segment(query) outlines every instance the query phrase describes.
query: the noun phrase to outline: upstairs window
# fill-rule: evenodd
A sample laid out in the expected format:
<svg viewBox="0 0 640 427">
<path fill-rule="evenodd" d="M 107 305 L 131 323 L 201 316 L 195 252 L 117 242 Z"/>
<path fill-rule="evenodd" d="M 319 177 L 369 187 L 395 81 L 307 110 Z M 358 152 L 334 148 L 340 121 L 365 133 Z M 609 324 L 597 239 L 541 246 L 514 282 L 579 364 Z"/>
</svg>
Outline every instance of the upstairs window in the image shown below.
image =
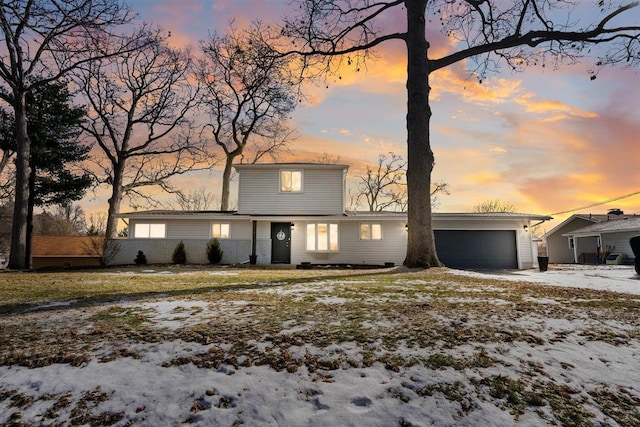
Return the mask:
<svg viewBox="0 0 640 427">
<path fill-rule="evenodd" d="M 156 224 L 144 223 L 136 223 L 134 226 L 134 238 L 166 238 L 166 224 L 162 224 L 154 223 Z"/>
<path fill-rule="evenodd" d="M 302 192 L 302 171 L 288 170 L 280 170 L 280 191 L 289 193 L 296 192 Z"/>
<path fill-rule="evenodd" d="M 382 240 L 382 223 L 360 223 L 360 240 Z"/>
<path fill-rule="evenodd" d="M 338 224 L 317 223 L 319 224 L 307 224 L 307 243 L 306 247 L 307 251 L 332 252 L 338 251 Z"/>
<path fill-rule="evenodd" d="M 212 226 L 212 232 L 211 237 L 213 238 L 224 239 L 228 239 L 230 235 L 230 225 L 227 223 L 213 223 Z"/>
</svg>

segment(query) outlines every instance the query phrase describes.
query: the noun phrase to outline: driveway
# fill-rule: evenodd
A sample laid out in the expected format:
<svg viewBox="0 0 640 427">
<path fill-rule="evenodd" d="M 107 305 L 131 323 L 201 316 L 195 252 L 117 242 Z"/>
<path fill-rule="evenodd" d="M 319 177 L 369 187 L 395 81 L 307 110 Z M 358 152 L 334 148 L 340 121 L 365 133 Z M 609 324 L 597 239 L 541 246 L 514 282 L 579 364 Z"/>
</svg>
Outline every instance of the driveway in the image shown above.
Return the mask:
<svg viewBox="0 0 640 427">
<path fill-rule="evenodd" d="M 451 270 L 457 274 L 489 278 L 495 278 L 518 281 L 525 281 L 548 285 L 567 287 L 574 287 L 625 293 L 640 295 L 640 276 L 636 274 L 633 266 L 604 265 L 598 266 L 589 265 L 551 264 L 547 272 L 541 272 L 537 269 L 523 270 L 515 270 L 500 272 L 492 271 L 490 272 Z"/>
</svg>

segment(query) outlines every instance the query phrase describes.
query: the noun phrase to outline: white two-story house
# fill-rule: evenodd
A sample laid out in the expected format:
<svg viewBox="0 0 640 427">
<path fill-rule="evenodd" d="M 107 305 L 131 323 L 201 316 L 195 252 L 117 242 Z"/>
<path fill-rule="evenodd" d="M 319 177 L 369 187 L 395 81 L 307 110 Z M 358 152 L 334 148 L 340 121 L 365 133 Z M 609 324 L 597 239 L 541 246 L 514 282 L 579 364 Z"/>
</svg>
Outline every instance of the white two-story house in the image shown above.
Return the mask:
<svg viewBox="0 0 640 427">
<path fill-rule="evenodd" d="M 222 263 L 342 265 L 401 265 L 405 257 L 407 237 L 407 213 L 347 211 L 345 207 L 345 191 L 348 166 L 339 164 L 275 163 L 271 164 L 242 164 L 234 166 L 239 174 L 237 211 L 147 211 L 122 214 L 129 227 L 129 237 L 118 241 L 119 251 L 109 262 L 113 264 L 133 264 L 137 251 L 142 250 L 149 263 L 170 263 L 175 246 L 181 241 L 185 244 L 188 263 L 207 263 L 206 246 L 209 239 L 218 238 L 224 252 Z M 439 257 L 446 265 L 458 268 L 515 269 L 532 268 L 536 263 L 536 253 L 529 229 L 534 221 L 549 220 L 546 216 L 523 214 L 498 214 L 440 213 L 433 216 L 434 229 Z"/>
</svg>

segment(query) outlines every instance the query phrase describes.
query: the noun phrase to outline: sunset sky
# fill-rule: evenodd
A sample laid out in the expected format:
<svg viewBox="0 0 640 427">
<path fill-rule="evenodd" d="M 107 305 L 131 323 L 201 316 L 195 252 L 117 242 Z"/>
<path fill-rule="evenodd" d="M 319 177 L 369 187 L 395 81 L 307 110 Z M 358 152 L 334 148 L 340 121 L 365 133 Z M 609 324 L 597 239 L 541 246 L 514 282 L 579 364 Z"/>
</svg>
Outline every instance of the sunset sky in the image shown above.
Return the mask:
<svg viewBox="0 0 640 427">
<path fill-rule="evenodd" d="M 587 71 L 592 64 L 584 63 L 555 70 L 551 67 L 527 69 L 524 73 L 514 73 L 504 67 L 481 84 L 467 74 L 464 63 L 432 74 L 432 146 L 437 160 L 433 179 L 448 182 L 452 194 L 441 198 L 440 212 L 466 212 L 484 200 L 497 198 L 514 204 L 519 212 L 551 214 L 584 206 L 640 191 L 640 71 L 621 68 L 607 69 L 591 82 Z M 402 44 L 392 43 L 379 48 L 376 63 L 370 63 L 366 72 L 345 75 L 343 79 L 324 86 L 308 87 L 309 102 L 300 106 L 292 116 L 300 137 L 291 145 L 295 157 L 286 160 L 312 161 L 327 153 L 351 165 L 350 176 L 356 176 L 366 163 L 376 163 L 378 155 L 392 151 L 406 158 L 406 74 L 405 53 Z M 223 33 L 232 19 L 239 26 L 258 18 L 266 22 L 282 17 L 289 1 L 187 0 L 132 0 L 131 4 L 139 13 L 142 20 L 162 25 L 172 33 L 172 43 L 177 46 L 190 44 L 194 47 L 212 31 Z M 610 208 L 621 208 L 627 213 L 640 213 L 640 194 L 600 206 L 580 210 L 584 212 L 604 213 Z M 206 186 L 219 194 L 219 174 L 186 180 L 194 187 Z M 631 12 L 633 19 L 640 20 L 640 9 Z M 432 39 L 432 50 L 445 49 Z M 568 215 L 556 215 L 561 220 Z"/>
</svg>

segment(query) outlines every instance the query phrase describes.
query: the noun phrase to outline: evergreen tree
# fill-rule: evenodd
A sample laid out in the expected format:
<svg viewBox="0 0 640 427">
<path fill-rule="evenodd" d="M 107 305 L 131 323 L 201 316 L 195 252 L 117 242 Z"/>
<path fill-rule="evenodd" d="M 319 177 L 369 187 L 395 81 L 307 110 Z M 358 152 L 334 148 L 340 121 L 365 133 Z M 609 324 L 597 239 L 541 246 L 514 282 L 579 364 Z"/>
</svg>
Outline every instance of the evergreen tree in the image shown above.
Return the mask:
<svg viewBox="0 0 640 427">
<path fill-rule="evenodd" d="M 57 204 L 64 206 L 81 199 L 92 182 L 89 174 L 75 175 L 70 169 L 70 165 L 85 160 L 88 156 L 91 146 L 80 143 L 81 126 L 86 115 L 84 107 L 73 106 L 70 92 L 66 82 L 53 82 L 43 86 L 37 86 L 35 90 L 27 95 L 27 114 L 29 125 L 28 131 L 31 142 L 28 215 L 26 265 L 31 266 L 31 240 L 33 229 L 33 207 Z"/>
<path fill-rule="evenodd" d="M 64 207 L 82 198 L 93 181 L 88 174 L 78 175 L 73 173 L 71 166 L 86 159 L 91 147 L 80 142 L 81 127 L 86 115 L 85 107 L 73 106 L 72 96 L 65 82 L 54 82 L 41 86 L 35 86 L 34 90 L 27 94 L 27 114 L 29 125 L 28 135 L 31 142 L 31 150 L 29 160 L 30 172 L 28 181 L 29 191 L 27 219 L 26 266 L 31 267 L 31 238 L 33 230 L 33 212 L 35 206 L 60 205 Z M 6 136 L 1 139 L 15 142 L 16 138 Z"/>
</svg>

